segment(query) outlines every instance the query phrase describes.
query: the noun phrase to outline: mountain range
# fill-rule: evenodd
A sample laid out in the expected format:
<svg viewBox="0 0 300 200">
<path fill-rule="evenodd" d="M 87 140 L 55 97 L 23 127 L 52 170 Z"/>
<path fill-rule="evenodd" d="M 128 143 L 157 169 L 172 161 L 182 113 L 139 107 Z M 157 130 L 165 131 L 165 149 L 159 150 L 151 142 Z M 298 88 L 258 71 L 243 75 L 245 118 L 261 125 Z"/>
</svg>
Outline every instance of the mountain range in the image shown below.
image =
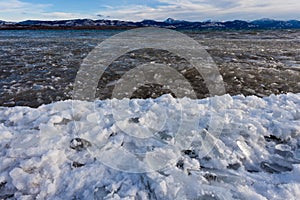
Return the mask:
<svg viewBox="0 0 300 200">
<path fill-rule="evenodd" d="M 145 20 L 138 22 L 116 20 L 112 20 L 100 19 L 101 20 L 81 19 L 63 20 L 53 21 L 28 20 L 20 22 L 12 22 L 0 21 L 0 30 L 15 29 L 127 29 L 139 27 L 156 27 L 176 29 L 191 30 L 203 29 L 216 30 L 239 29 L 300 29 L 300 21 L 296 20 L 290 20 L 286 21 L 269 19 L 262 19 L 251 21 L 247 21 L 237 20 L 221 22 L 222 21 L 213 21 L 193 22 L 169 18 L 164 21 Z"/>
</svg>

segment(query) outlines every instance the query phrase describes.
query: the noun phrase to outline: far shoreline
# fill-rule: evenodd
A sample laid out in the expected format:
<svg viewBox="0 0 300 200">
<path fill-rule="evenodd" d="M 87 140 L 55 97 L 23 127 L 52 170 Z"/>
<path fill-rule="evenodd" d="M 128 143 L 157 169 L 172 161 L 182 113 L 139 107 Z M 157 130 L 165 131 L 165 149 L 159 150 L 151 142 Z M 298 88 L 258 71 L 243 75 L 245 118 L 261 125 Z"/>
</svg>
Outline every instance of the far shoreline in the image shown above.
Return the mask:
<svg viewBox="0 0 300 200">
<path fill-rule="evenodd" d="M 175 30 L 183 31 L 188 30 L 203 31 L 234 31 L 245 30 L 247 31 L 252 30 L 256 31 L 263 30 L 300 30 L 300 21 L 296 20 L 288 20 L 288 21 L 268 19 L 263 19 L 251 21 L 238 20 L 228 21 L 204 21 L 194 22 L 181 20 L 177 20 L 170 18 L 164 21 L 146 20 L 138 22 L 127 21 L 117 20 L 107 20 L 103 19 L 101 20 L 81 19 L 63 20 L 51 21 L 29 20 L 24 21 L 20 22 L 8 22 L 0 20 L 0 30 L 126 30 L 130 29 L 147 27 L 164 28 Z"/>
<path fill-rule="evenodd" d="M 66 30 L 128 30 L 138 28 L 144 28 L 151 27 L 153 26 L 63 26 L 59 27 L 49 26 L 11 26 L 1 27 L 0 25 L 0 31 L 13 30 Z M 192 32 L 195 31 L 216 32 L 221 31 L 219 32 L 242 31 L 251 31 L 255 32 L 266 31 L 300 31 L 300 28 L 247 28 L 198 28 L 192 29 L 168 27 L 153 27 L 154 28 L 165 28 L 173 30 L 182 31 Z"/>
<path fill-rule="evenodd" d="M 1 27 L 0 25 L 0 30 L 127 30 L 137 28 L 139 27 L 129 26 L 68 26 L 55 27 L 53 26 L 11 26 Z"/>
</svg>

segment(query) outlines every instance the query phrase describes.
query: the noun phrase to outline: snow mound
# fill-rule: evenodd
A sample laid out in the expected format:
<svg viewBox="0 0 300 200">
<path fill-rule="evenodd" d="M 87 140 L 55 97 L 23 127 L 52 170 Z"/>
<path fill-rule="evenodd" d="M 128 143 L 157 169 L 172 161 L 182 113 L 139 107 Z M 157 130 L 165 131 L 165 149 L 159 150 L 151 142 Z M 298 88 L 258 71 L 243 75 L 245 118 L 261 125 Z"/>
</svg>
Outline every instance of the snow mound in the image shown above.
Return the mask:
<svg viewBox="0 0 300 200">
<path fill-rule="evenodd" d="M 263 98 L 225 95 L 201 100 L 175 99 L 168 94 L 156 99 L 111 100 L 90 102 L 64 101 L 42 106 L 36 109 L 26 107 L 0 108 L 0 199 L 148 199 L 288 199 L 295 199 L 300 193 L 300 94 L 288 94 Z M 141 173 L 140 169 L 148 170 Z"/>
</svg>

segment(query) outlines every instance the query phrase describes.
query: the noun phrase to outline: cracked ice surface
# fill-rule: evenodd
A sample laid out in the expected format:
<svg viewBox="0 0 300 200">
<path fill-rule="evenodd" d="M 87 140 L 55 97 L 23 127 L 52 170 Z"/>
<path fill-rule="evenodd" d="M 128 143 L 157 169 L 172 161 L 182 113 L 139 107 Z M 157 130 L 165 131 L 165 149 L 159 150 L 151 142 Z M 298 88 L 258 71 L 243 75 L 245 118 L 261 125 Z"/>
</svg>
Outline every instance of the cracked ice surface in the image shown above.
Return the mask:
<svg viewBox="0 0 300 200">
<path fill-rule="evenodd" d="M 165 95 L 156 99 L 107 100 L 91 102 L 71 101 L 62 101 L 36 108 L 22 107 L 0 107 L 0 199 L 152 199 L 295 199 L 300 193 L 300 94 L 289 93 L 276 96 L 272 95 L 264 98 L 227 95 L 199 100 L 183 99 L 176 99 L 169 95 Z M 165 165 L 156 170 L 140 173 L 130 173 L 139 168 L 135 164 L 141 162 L 155 168 L 159 163 L 160 154 Z M 204 145 L 208 140 L 213 141 L 214 148 L 204 154 Z M 177 145 L 178 135 L 190 142 L 188 146 Z M 210 127 L 222 123 L 221 134 L 217 135 Z M 130 172 L 121 171 L 117 167 L 125 169 L 134 169 Z M 155 152 L 155 157 L 148 156 L 151 152 Z"/>
</svg>

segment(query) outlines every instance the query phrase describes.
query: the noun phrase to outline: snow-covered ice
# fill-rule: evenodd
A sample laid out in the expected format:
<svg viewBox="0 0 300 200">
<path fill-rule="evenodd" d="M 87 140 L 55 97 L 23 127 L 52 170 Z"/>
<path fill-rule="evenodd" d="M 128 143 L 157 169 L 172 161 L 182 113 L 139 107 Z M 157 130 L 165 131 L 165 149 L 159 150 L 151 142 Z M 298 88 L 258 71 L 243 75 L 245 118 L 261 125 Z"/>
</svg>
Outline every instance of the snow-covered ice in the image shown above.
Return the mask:
<svg viewBox="0 0 300 200">
<path fill-rule="evenodd" d="M 157 99 L 110 100 L 90 102 L 70 101 L 62 101 L 36 108 L 22 107 L 0 107 L 0 199 L 161 199 L 283 199 L 297 199 L 300 195 L 300 94 L 289 93 L 285 95 L 274 95 L 264 98 L 227 95 L 200 100 L 176 99 L 169 95 L 165 95 Z"/>
</svg>

